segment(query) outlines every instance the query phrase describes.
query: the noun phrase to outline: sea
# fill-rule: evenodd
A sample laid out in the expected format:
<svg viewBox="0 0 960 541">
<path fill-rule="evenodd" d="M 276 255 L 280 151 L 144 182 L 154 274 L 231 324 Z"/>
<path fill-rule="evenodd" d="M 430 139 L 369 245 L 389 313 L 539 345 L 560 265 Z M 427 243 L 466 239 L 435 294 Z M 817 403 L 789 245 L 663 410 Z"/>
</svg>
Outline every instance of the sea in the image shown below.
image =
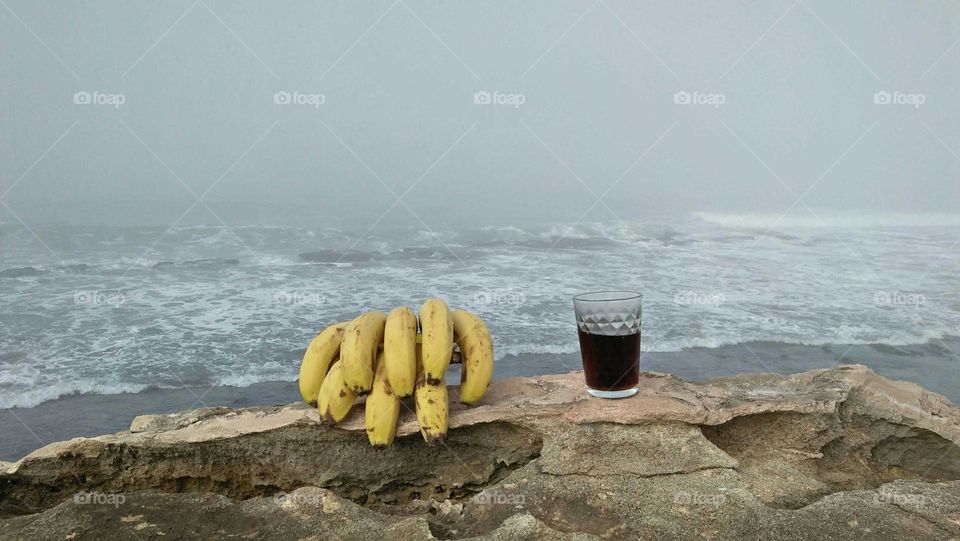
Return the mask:
<svg viewBox="0 0 960 541">
<path fill-rule="evenodd" d="M 136 226 L 0 224 L 0 459 L 13 460 L 49 441 L 126 429 L 134 414 L 207 406 L 282 403 L 298 401 L 295 383 L 300 359 L 309 340 L 328 324 L 349 319 L 364 310 L 387 310 L 403 305 L 416 309 L 427 297 L 438 297 L 485 318 L 495 339 L 496 378 L 564 372 L 580 369 L 571 297 L 580 292 L 623 289 L 643 293 L 641 368 L 701 379 L 749 371 L 790 373 L 848 362 L 865 363 L 887 376 L 914 381 L 959 402 L 960 393 L 960 218 L 953 215 L 847 215 L 778 219 L 777 215 L 694 213 L 671 219 L 456 227 L 428 230 L 423 227 L 365 229 L 210 225 Z"/>
</svg>

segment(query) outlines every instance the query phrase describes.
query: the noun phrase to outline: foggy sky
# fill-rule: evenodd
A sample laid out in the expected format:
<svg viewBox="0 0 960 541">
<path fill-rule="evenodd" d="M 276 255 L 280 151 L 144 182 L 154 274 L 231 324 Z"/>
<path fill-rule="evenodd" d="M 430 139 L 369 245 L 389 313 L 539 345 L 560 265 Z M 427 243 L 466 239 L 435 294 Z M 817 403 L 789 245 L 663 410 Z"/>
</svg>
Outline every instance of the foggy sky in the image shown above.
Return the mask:
<svg viewBox="0 0 960 541">
<path fill-rule="evenodd" d="M 537 220 L 613 220 L 692 211 L 779 213 L 804 198 L 795 208 L 912 212 L 960 212 L 960 4 L 945 2 L 630 2 L 626 1 L 444 2 L 407 1 L 238 3 L 217 0 L 150 2 L 46 2 L 6 0 L 0 8 L 0 194 L 0 220 L 14 221 L 11 211 L 27 222 L 173 223 L 202 195 L 203 199 L 183 222 L 218 223 L 211 211 L 230 225 L 260 222 L 320 225 L 384 223 L 519 223 Z M 276 91 L 324 96 L 322 105 L 273 103 Z M 123 105 L 73 103 L 76 92 L 123 95 Z M 680 91 L 723 98 L 721 106 L 673 103 Z M 474 104 L 475 92 L 511 94 L 523 104 Z M 883 91 L 923 104 L 875 104 L 875 93 Z"/>
</svg>

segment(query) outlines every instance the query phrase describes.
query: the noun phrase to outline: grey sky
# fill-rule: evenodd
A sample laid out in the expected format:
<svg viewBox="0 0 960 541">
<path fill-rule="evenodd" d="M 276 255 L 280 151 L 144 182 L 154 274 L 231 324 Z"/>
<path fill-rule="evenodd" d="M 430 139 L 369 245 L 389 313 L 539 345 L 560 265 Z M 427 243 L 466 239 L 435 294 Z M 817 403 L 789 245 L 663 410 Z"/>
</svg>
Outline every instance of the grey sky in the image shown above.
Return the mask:
<svg viewBox="0 0 960 541">
<path fill-rule="evenodd" d="M 916 212 L 960 211 L 960 4 L 822 1 L 638 3 L 621 0 L 508 2 L 303 2 L 249 3 L 205 1 L 58 3 L 6 0 L 0 8 L 0 191 L 3 203 L 28 223 L 90 219 L 106 222 L 172 223 L 200 196 L 226 223 L 285 222 L 314 225 L 369 224 L 407 192 L 384 218 L 383 224 L 462 221 L 500 223 L 578 219 L 602 195 L 586 220 L 632 219 L 693 210 L 782 213 L 807 191 L 799 208 Z M 123 105 L 74 104 L 74 93 L 123 94 Z M 274 94 L 281 91 L 324 95 L 323 104 L 276 104 Z M 522 105 L 473 103 L 477 91 L 497 92 Z M 217 223 L 207 208 L 198 204 L 183 221 Z M 674 103 L 680 91 L 722 105 Z M 880 90 L 907 103 L 875 104 Z M 0 219 L 13 220 L 9 210 L 0 204 Z"/>
</svg>

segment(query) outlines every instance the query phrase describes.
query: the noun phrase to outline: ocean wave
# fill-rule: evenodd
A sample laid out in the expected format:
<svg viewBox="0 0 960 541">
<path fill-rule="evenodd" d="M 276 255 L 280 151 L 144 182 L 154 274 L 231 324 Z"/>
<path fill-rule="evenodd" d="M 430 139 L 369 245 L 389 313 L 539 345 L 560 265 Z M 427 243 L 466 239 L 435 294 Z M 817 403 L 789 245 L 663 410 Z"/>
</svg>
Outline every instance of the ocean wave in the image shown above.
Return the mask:
<svg viewBox="0 0 960 541">
<path fill-rule="evenodd" d="M 552 354 L 559 355 L 579 352 L 579 347 L 575 344 L 540 345 L 526 344 L 516 344 L 503 346 L 499 344 L 495 344 L 495 360 L 499 361 L 509 356 L 517 357 L 525 355 L 539 355 Z"/>
<path fill-rule="evenodd" d="M 233 258 L 202 258 L 199 259 L 184 261 L 182 265 L 194 267 L 217 268 L 239 265 L 240 263 L 239 259 Z"/>
<path fill-rule="evenodd" d="M 50 385 L 8 393 L 0 399 L 0 409 L 15 408 L 31 408 L 45 402 L 73 395 L 93 394 L 100 395 L 110 395 L 132 393 L 138 393 L 153 388 L 163 388 L 163 386 L 131 383 L 105 383 L 94 381 L 85 381 L 81 380 L 55 385 Z M 175 388 L 173 385 L 165 388 Z"/>
<path fill-rule="evenodd" d="M 834 339 L 798 339 L 791 337 L 756 336 L 748 337 L 722 336 L 707 338 L 686 338 L 652 342 L 645 339 L 642 348 L 643 353 L 658 352 L 680 352 L 695 349 L 717 349 L 761 342 L 811 347 L 832 346 L 886 346 L 894 348 L 929 344 L 933 341 L 958 339 L 960 336 L 941 330 L 932 330 L 916 333 L 899 333 L 885 339 L 876 340 L 839 336 Z M 7 393 L 0 400 L 0 409 L 16 407 L 30 408 L 45 402 L 73 395 L 91 394 L 104 395 L 137 393 L 153 389 L 183 389 L 183 384 L 102 383 L 98 381 L 81 379 L 40 387 L 34 387 Z M 292 364 L 270 362 L 240 372 L 221 375 L 193 383 L 198 386 L 225 386 L 242 388 L 265 382 L 296 382 L 296 365 Z M 500 362 L 507 358 L 521 358 L 526 356 L 567 355 L 579 353 L 579 346 L 575 343 L 547 345 L 543 344 L 522 343 L 502 345 L 496 344 L 496 361 Z"/>
<path fill-rule="evenodd" d="M 955 227 L 960 226 L 960 214 L 944 213 L 859 212 L 818 211 L 812 212 L 804 211 L 785 214 L 777 213 L 730 213 L 694 212 L 693 216 L 705 222 L 725 227 L 754 230 L 763 230 L 773 228 L 867 228 L 890 227 L 936 227 L 940 226 Z"/>
<path fill-rule="evenodd" d="M 852 346 L 860 345 L 909 346 L 926 344 L 933 340 L 955 339 L 957 330 L 945 329 L 928 329 L 917 332 L 897 331 L 890 333 L 873 332 L 871 337 L 864 338 L 861 333 L 846 333 L 842 331 L 832 337 L 816 338 L 757 334 L 750 336 L 734 335 L 707 337 L 685 338 L 659 341 L 649 347 L 643 347 L 643 351 L 666 352 L 679 352 L 696 348 L 714 349 L 758 342 L 766 342 L 816 347 L 831 345 Z"/>
<path fill-rule="evenodd" d="M 507 246 L 525 247 L 535 249 L 600 249 L 622 246 L 682 246 L 700 243 L 728 243 L 754 240 L 754 236 L 744 232 L 730 232 L 718 235 L 716 228 L 691 227 L 691 220 L 682 220 L 674 224 L 653 223 L 634 221 L 626 221 L 611 223 L 587 222 L 523 228 L 516 226 L 484 227 L 474 231 L 463 231 L 458 238 L 473 246 L 488 248 Z M 797 237 L 771 232 L 770 236 L 779 236 L 786 240 L 791 240 Z"/>
<path fill-rule="evenodd" d="M 17 267 L 0 270 L 0 278 L 14 278 L 38 276 L 46 273 L 46 271 L 30 266 L 25 267 Z"/>
<path fill-rule="evenodd" d="M 709 337 L 686 337 L 674 339 L 651 339 L 643 336 L 641 346 L 643 352 L 681 352 L 693 349 L 716 349 L 753 343 L 764 342 L 814 347 L 833 345 L 846 346 L 873 345 L 897 347 L 923 345 L 928 344 L 932 341 L 947 340 L 959 338 L 960 329 L 930 329 L 917 332 L 899 331 L 882 336 L 879 332 L 875 334 L 876 338 L 865 338 L 852 335 L 839 334 L 834 337 L 818 339 L 789 336 L 766 335 L 759 333 L 750 336 L 738 335 L 720 335 Z M 505 346 L 497 345 L 495 359 L 500 360 L 508 356 L 555 354 L 569 354 L 579 352 L 579 346 L 575 341 L 565 344 L 547 345 L 528 343 L 513 344 Z"/>
<path fill-rule="evenodd" d="M 594 227 L 594 224 L 578 224 L 574 226 L 554 226 L 544 230 L 533 229 L 527 230 L 512 226 L 491 229 L 485 228 L 475 232 L 464 232 L 456 239 L 466 245 L 489 250 L 500 247 L 519 247 L 539 250 L 566 249 L 600 249 L 641 242 L 656 240 L 656 236 L 642 233 L 621 234 L 617 228 L 606 229 Z"/>
<path fill-rule="evenodd" d="M 374 252 L 365 252 L 357 250 L 342 250 L 324 249 L 307 252 L 303 252 L 299 254 L 300 260 L 304 262 L 321 263 L 346 263 L 371 262 L 377 254 Z"/>
<path fill-rule="evenodd" d="M 358 237 L 339 230 L 251 226 L 236 230 L 251 249 L 197 243 L 152 245 L 164 231 L 156 227 L 136 242 L 116 241 L 119 229 L 57 237 L 66 248 L 53 247 L 67 264 L 88 264 L 69 273 L 34 241 L 4 240 L 2 269 L 35 269 L 49 273 L 36 278 L 0 279 L 0 295 L 7 309 L 0 314 L 0 394 L 7 404 L 26 405 L 76 392 L 136 392 L 144 383 L 181 384 L 164 378 L 172 373 L 193 384 L 247 386 L 261 381 L 294 380 L 299 359 L 293 359 L 323 322 L 343 320 L 367 309 L 417 304 L 430 295 L 448 298 L 452 306 L 471 308 L 487 320 L 495 339 L 498 360 L 515 355 L 575 354 L 578 350 L 569 296 L 590 287 L 630 287 L 646 293 L 643 351 L 682 351 L 693 348 L 715 348 L 759 341 L 814 346 L 833 344 L 881 344 L 896 348 L 960 334 L 955 253 L 949 252 L 957 231 L 917 228 L 829 231 L 774 231 L 763 235 L 693 220 L 666 223 L 538 224 L 475 227 L 437 236 L 419 228 L 391 229 L 351 247 Z M 191 228 L 172 232 L 173 238 L 223 234 L 219 227 Z M 512 358 L 498 373 L 509 376 L 511 369 Z M 172 262 L 158 270 L 150 268 L 162 261 Z"/>
<path fill-rule="evenodd" d="M 454 251 L 443 246 L 412 246 L 384 252 L 376 251 L 323 249 L 299 253 L 300 262 L 332 264 L 385 262 L 403 260 L 443 260 L 461 258 L 466 254 L 462 251 Z"/>
<path fill-rule="evenodd" d="M 297 377 L 297 368 L 296 364 L 283 364 L 276 362 L 268 362 L 257 367 L 256 370 L 250 370 L 237 373 L 232 373 L 214 378 L 212 385 L 218 386 L 241 387 L 247 387 L 259 383 L 271 381 L 296 381 Z"/>
<path fill-rule="evenodd" d="M 253 266 L 271 267 L 295 266 L 304 263 L 297 258 L 284 255 L 266 254 L 258 254 L 249 259 L 249 264 Z"/>
</svg>

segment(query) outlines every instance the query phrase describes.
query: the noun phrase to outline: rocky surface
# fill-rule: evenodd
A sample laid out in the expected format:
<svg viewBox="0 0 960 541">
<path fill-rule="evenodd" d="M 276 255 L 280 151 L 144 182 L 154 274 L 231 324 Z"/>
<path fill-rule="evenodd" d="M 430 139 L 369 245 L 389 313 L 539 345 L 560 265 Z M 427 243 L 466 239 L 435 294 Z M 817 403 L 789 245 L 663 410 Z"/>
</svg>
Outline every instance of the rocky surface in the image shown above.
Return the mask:
<svg viewBox="0 0 960 541">
<path fill-rule="evenodd" d="M 376 453 L 366 444 L 360 404 L 347 421 L 334 429 L 322 425 L 315 411 L 302 405 L 238 410 L 214 408 L 135 419 L 129 432 L 50 444 L 13 464 L 0 463 L 0 539 L 102 539 L 177 539 L 181 538 L 410 539 L 768 539 L 960 539 L 960 411 L 948 401 L 913 384 L 885 380 L 859 364 L 786 376 L 756 373 L 695 384 L 662 374 L 644 373 L 637 397 L 610 402 L 584 396 L 581 373 L 497 381 L 481 404 L 469 409 L 452 404 L 450 434 L 444 447 L 425 448 L 410 410 L 403 415 L 396 445 Z"/>
</svg>

